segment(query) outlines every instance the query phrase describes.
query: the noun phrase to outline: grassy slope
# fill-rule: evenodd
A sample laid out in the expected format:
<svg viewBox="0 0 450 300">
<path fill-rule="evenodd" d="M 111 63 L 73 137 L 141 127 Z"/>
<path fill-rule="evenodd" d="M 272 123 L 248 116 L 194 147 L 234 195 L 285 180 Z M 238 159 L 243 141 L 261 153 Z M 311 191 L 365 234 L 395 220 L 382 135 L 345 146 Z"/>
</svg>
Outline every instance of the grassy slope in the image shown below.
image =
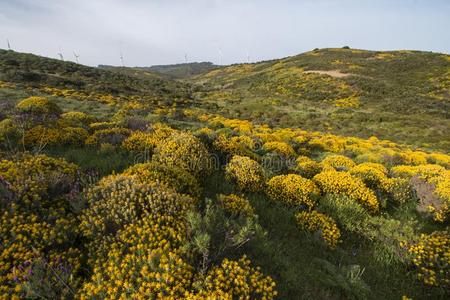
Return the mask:
<svg viewBox="0 0 450 300">
<path fill-rule="evenodd" d="M 149 76 L 134 76 L 86 66 L 70 62 L 66 62 L 54 59 L 47 58 L 35 55 L 3 50 L 0 49 L 0 80 L 3 81 L 24 84 L 27 86 L 35 86 L 44 85 L 52 87 L 78 90 L 90 93 L 91 92 L 115 95 L 141 95 L 159 97 L 188 97 L 188 87 L 181 83 L 165 78 L 156 74 Z"/>
<path fill-rule="evenodd" d="M 380 114 L 384 118 L 389 114 L 405 130 L 426 130 L 415 124 L 421 116 L 425 122 L 431 122 L 433 117 L 443 124 L 443 130 L 450 128 L 445 121 L 448 95 L 436 88 L 432 88 L 437 94 L 433 96 L 420 96 L 421 91 L 425 90 L 424 80 L 427 69 L 434 70 L 431 76 L 448 75 L 447 57 L 426 53 L 393 53 L 406 58 L 396 58 L 397 62 L 384 62 L 384 58 L 368 59 L 377 56 L 375 52 L 356 53 L 339 50 L 324 50 L 324 54 L 305 54 L 285 59 L 280 62 L 274 61 L 255 64 L 247 73 L 238 71 L 248 65 L 239 65 L 198 77 L 196 83 L 206 82 L 204 89 L 209 92 L 198 94 L 202 99 L 216 105 L 220 99 L 208 98 L 209 93 L 213 96 L 218 92 L 228 92 L 244 98 L 236 98 L 232 106 L 229 99 L 222 99 L 222 110 L 233 115 L 239 110 L 252 104 L 256 112 L 261 113 L 260 120 L 267 119 L 273 124 L 287 126 L 290 117 L 310 113 L 319 115 L 309 123 L 300 123 L 299 119 L 292 119 L 293 125 L 309 126 L 320 129 L 324 122 L 336 123 L 335 116 L 349 116 L 350 121 L 344 118 L 340 122 L 348 122 L 349 128 L 342 132 L 355 135 L 366 135 L 365 126 L 371 123 L 363 119 L 356 121 L 358 117 Z M 349 237 L 337 252 L 330 251 L 309 235 L 300 233 L 293 219 L 294 211 L 271 203 L 263 194 L 249 194 L 248 196 L 260 217 L 260 222 L 268 233 L 267 239 L 252 244 L 246 249 L 254 262 L 277 280 L 281 299 L 338 299 L 345 298 L 340 291 L 325 286 L 317 280 L 319 274 L 312 263 L 314 258 L 324 259 L 335 265 L 359 264 L 366 269 L 363 278 L 371 288 L 371 299 L 400 299 L 404 293 L 415 299 L 438 298 L 436 294 L 431 295 L 413 279 L 413 272 L 394 266 L 387 268 L 379 265 L 371 259 L 372 248 L 355 237 Z M 147 81 L 124 75 L 116 75 L 109 72 L 77 65 L 73 67 L 83 69 L 73 73 L 66 68 L 75 64 L 13 54 L 14 58 L 30 62 L 14 67 L 4 61 L 9 56 L 1 56 L 0 65 L 9 72 L 7 76 L 21 75 L 14 81 L 25 84 L 54 83 L 66 87 L 73 85 L 72 81 L 79 77 L 84 84 L 79 88 L 100 90 L 112 88 L 127 92 L 119 82 L 135 82 L 137 87 Z M 266 89 L 267 83 L 288 86 L 292 81 L 297 82 L 297 68 L 331 70 L 337 69 L 331 62 L 345 54 L 355 60 L 354 56 L 372 55 L 360 60 L 368 65 L 373 64 L 372 68 L 365 70 L 341 66 L 338 70 L 360 75 L 338 80 L 315 74 L 307 75 L 305 82 L 313 84 L 310 94 L 301 87 L 291 89 L 302 94 L 305 99 L 299 100 L 290 94 L 274 94 L 272 88 Z M 118 152 L 111 153 L 86 149 L 53 149 L 50 154 L 64 157 L 82 166 L 84 170 L 96 169 L 103 175 L 120 171 L 133 162 L 133 158 Z M 67 110 L 95 111 L 108 118 L 115 110 L 105 104 L 54 97 Z M 357 109 L 337 109 L 331 104 L 336 93 L 351 93 L 353 88 L 365 92 L 357 95 L 361 98 L 361 106 Z M 205 188 L 210 198 L 217 193 L 228 193 L 234 191 L 234 187 L 229 185 L 220 173 L 208 178 Z M 9 101 L 13 102 L 37 93 L 24 89 L 0 89 L 0 104 Z M 397 78 L 391 74 L 394 70 L 404 68 L 404 63 L 414 57 L 422 57 L 423 61 L 413 68 L 415 75 L 407 78 Z M 375 83 L 392 84 L 392 89 L 372 90 L 368 87 Z M 419 116 L 402 111 L 402 105 L 423 111 Z M 416 95 L 416 102 L 402 104 L 403 95 Z M 270 114 L 269 108 L 287 113 L 280 118 Z M 44 76 L 36 82 L 26 79 L 36 74 Z M 351 87 L 350 92 L 340 86 L 335 83 L 346 83 Z M 145 93 L 149 86 L 137 89 L 137 93 Z M 252 116 L 252 111 L 244 112 L 238 116 Z M 329 87 L 337 88 L 333 93 L 326 93 Z M 400 103 L 390 103 L 387 99 L 396 99 Z M 414 88 L 404 88 L 403 84 L 411 84 Z M 399 96 L 392 91 L 400 88 Z M 95 76 L 100 76 L 100 81 L 95 81 Z M 380 64 L 389 69 L 384 71 Z M 446 140 L 442 133 L 439 138 Z M 402 118 L 397 113 L 406 114 Z M 168 80 L 169 85 L 176 83 Z M 441 94 L 444 99 L 437 99 Z M 319 59 L 322 55 L 328 58 Z M 411 137 L 412 142 L 417 137 Z M 390 76 L 395 82 L 391 83 Z"/>
<path fill-rule="evenodd" d="M 215 65 L 210 62 L 195 62 L 193 63 L 188 63 L 168 65 L 157 65 L 149 67 L 121 67 L 105 65 L 99 65 L 99 68 L 130 75 L 140 77 L 159 77 L 175 79 L 184 79 L 210 71 L 219 67 L 220 66 Z"/>
<path fill-rule="evenodd" d="M 359 237 L 349 233 L 343 232 L 343 243 L 335 250 L 331 250 L 325 246 L 321 240 L 307 233 L 301 232 L 296 225 L 294 215 L 296 210 L 270 201 L 263 193 L 248 193 L 244 196 L 249 199 L 259 217 L 260 223 L 267 232 L 266 238 L 252 242 L 244 251 L 254 263 L 260 266 L 265 273 L 271 276 L 276 280 L 280 299 L 349 299 L 351 293 L 346 293 L 340 288 L 332 285 L 340 279 L 336 277 L 330 277 L 331 284 L 325 283 L 323 274 L 317 269 L 316 260 L 326 261 L 337 267 L 341 266 L 357 265 L 364 269 L 362 278 L 369 287 L 368 299 L 401 299 L 404 294 L 415 299 L 444 299 L 445 292 L 425 288 L 414 279 L 415 271 L 396 264 L 385 264 L 374 260 L 373 254 L 376 250 L 371 242 L 364 241 Z M 209 177 L 205 184 L 206 197 L 214 199 L 216 194 L 240 193 L 235 186 L 224 179 L 222 172 L 216 172 L 213 176 Z M 410 214 L 410 212 L 395 213 L 390 216 L 398 220 Z M 354 294 L 359 295 L 355 290 Z"/>
<path fill-rule="evenodd" d="M 198 85 L 199 91 L 196 95 L 206 108 L 212 109 L 231 117 L 246 118 L 283 127 L 300 127 L 310 130 L 329 131 L 336 134 L 353 135 L 364 137 L 376 136 L 387 139 L 446 151 L 450 151 L 450 142 L 447 136 L 450 126 L 449 114 L 450 110 L 450 55 L 413 51 L 403 51 L 381 52 L 345 49 L 324 49 L 305 53 L 296 56 L 253 64 L 241 64 L 215 70 L 195 77 L 192 81 Z M 337 70 L 350 76 L 337 78 L 321 74 L 303 72 L 309 70 Z M 339 102 L 352 106 L 351 100 L 359 103 L 350 107 L 339 107 Z"/>
</svg>

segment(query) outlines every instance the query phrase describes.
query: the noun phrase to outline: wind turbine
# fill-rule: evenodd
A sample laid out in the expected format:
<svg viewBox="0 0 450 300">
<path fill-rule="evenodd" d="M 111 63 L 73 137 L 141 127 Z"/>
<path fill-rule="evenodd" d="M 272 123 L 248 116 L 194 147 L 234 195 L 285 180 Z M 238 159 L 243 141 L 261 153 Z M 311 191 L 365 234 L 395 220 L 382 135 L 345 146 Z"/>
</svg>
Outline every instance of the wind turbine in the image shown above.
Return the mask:
<svg viewBox="0 0 450 300">
<path fill-rule="evenodd" d="M 219 55 L 220 65 L 222 65 L 223 55 L 221 48 L 219 46 L 218 51 Z"/>
<path fill-rule="evenodd" d="M 6 41 L 7 41 L 8 50 L 11 50 L 11 47 L 9 39 L 7 37 Z"/>
<path fill-rule="evenodd" d="M 74 50 L 73 52 L 77 65 L 79 63 L 79 59 L 77 59 L 81 56 L 78 54 L 77 54 Z"/>
<path fill-rule="evenodd" d="M 59 56 L 61 61 L 64 61 L 64 59 L 61 48 L 59 50 L 58 56 Z"/>
<path fill-rule="evenodd" d="M 188 55 L 186 52 L 184 56 L 185 60 L 186 65 L 188 62 Z"/>
<path fill-rule="evenodd" d="M 123 68 L 124 66 L 124 61 L 123 54 L 124 53 L 120 52 L 120 58 L 122 65 Z"/>
<path fill-rule="evenodd" d="M 247 63 L 250 63 L 250 54 L 248 48 L 246 52 L 247 58 L 246 56 L 247 59 Z"/>
</svg>

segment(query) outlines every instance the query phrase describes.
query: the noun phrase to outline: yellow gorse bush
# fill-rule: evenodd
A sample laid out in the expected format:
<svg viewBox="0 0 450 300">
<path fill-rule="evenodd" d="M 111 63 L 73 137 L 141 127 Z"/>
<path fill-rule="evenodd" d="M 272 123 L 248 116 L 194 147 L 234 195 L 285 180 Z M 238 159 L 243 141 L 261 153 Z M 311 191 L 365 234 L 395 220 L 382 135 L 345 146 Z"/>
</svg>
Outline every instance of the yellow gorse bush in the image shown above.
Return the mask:
<svg viewBox="0 0 450 300">
<path fill-rule="evenodd" d="M 376 163 L 363 163 L 350 168 L 350 174 L 361 179 L 367 186 L 373 189 L 378 189 L 382 191 L 388 191 L 389 180 L 390 180 L 387 176 L 387 169 L 383 165 Z"/>
<path fill-rule="evenodd" d="M 318 212 L 314 210 L 310 211 L 303 211 L 296 214 L 296 219 L 297 223 L 301 229 L 305 230 L 312 233 L 316 232 L 320 232 L 321 236 L 329 247 L 333 249 L 337 246 L 340 241 L 340 231 L 335 221 L 330 217 L 324 214 Z"/>
<path fill-rule="evenodd" d="M 276 297 L 277 293 L 275 288 L 276 286 L 275 282 L 269 277 L 262 274 L 259 268 L 252 267 L 249 259 L 245 256 L 237 261 L 226 259 L 224 259 L 220 265 L 213 268 L 207 275 L 205 279 L 205 287 L 206 291 L 221 291 L 233 296 L 233 299 L 272 299 Z"/>
<path fill-rule="evenodd" d="M 315 206 L 316 200 L 320 193 L 320 191 L 316 185 L 312 180 L 307 179 L 295 174 L 290 174 L 286 175 L 281 175 L 273 177 L 267 182 L 266 193 L 273 200 L 290 205 L 301 206 L 305 206 L 310 209 Z"/>
<path fill-rule="evenodd" d="M 450 170 L 447 170 L 440 175 L 441 176 L 436 177 L 431 180 L 435 187 L 434 193 L 441 201 L 441 207 L 433 207 L 434 218 L 436 221 L 443 222 L 450 219 Z"/>
<path fill-rule="evenodd" d="M 96 130 L 91 136 L 89 136 L 85 143 L 88 145 L 98 146 L 98 145 L 107 143 L 114 145 L 119 145 L 131 134 L 131 130 L 124 128 L 120 128 L 116 127 L 112 128 Z"/>
<path fill-rule="evenodd" d="M 408 246 L 408 251 L 413 263 L 417 268 L 418 272 L 418 278 L 428 285 L 435 286 L 440 286 L 446 288 L 450 288 L 450 233 L 447 231 L 438 231 L 428 235 L 422 234 L 420 237 L 419 241 Z"/>
<path fill-rule="evenodd" d="M 149 153 L 153 153 L 154 149 L 167 138 L 178 131 L 175 130 L 166 125 L 160 123 L 156 123 L 151 126 L 146 132 L 138 131 L 134 131 L 127 139 L 122 142 L 122 147 L 129 151 L 148 151 Z"/>
<path fill-rule="evenodd" d="M 263 187 L 265 178 L 265 174 L 264 170 L 260 164 L 254 160 L 248 157 L 235 155 L 232 158 L 226 166 L 225 173 L 227 179 L 236 182 L 239 188 L 243 190 L 256 191 L 260 191 Z"/>
<path fill-rule="evenodd" d="M 60 122 L 62 126 L 77 127 L 88 126 L 95 121 L 94 117 L 85 113 L 76 111 L 70 111 L 65 113 L 61 114 L 61 118 Z"/>
<path fill-rule="evenodd" d="M 32 271 L 33 262 L 41 258 L 47 260 L 49 265 L 55 266 L 59 262 L 69 265 L 73 276 L 80 267 L 80 252 L 73 247 L 73 240 L 78 234 L 75 217 L 72 213 L 67 196 L 78 177 L 78 167 L 61 159 L 50 158 L 44 155 L 21 154 L 13 160 L 0 160 L 0 189 L 6 188 L 7 195 L 4 190 L 0 190 L 1 195 L 0 232 L 1 239 L 0 248 L 0 298 L 5 299 L 22 297 L 24 292 L 28 277 Z"/>
<path fill-rule="evenodd" d="M 283 155 L 288 157 L 293 156 L 297 155 L 296 154 L 293 148 L 288 144 L 284 142 L 279 142 L 273 141 L 275 142 L 267 142 L 263 145 L 263 149 L 268 152 L 274 152 L 280 155 Z"/>
<path fill-rule="evenodd" d="M 156 139 L 154 135 L 150 133 L 139 131 L 134 131 L 130 136 L 123 141 L 122 146 L 125 149 L 129 151 L 148 151 L 149 153 L 153 153 L 154 148 L 157 146 L 160 141 Z"/>
<path fill-rule="evenodd" d="M 201 189 L 197 180 L 195 177 L 186 171 L 175 166 L 170 166 L 159 164 L 151 161 L 150 163 L 138 164 L 131 166 L 122 173 L 128 176 L 132 176 L 139 181 L 143 183 L 147 183 L 158 182 L 163 184 L 181 194 L 187 194 L 195 198 L 199 198 L 201 194 Z"/>
<path fill-rule="evenodd" d="M 234 194 L 230 194 L 228 195 L 219 195 L 218 199 L 225 210 L 226 211 L 231 214 L 238 215 L 253 216 L 254 214 L 254 210 L 250 202 L 246 199 L 242 197 L 238 196 Z"/>
<path fill-rule="evenodd" d="M 419 151 L 412 151 L 408 150 L 404 152 L 401 152 L 399 155 L 402 160 L 403 163 L 409 165 L 422 165 L 427 164 L 427 154 L 423 152 Z"/>
<path fill-rule="evenodd" d="M 186 229 L 183 224 L 169 216 L 162 216 L 157 220 L 151 217 L 146 217 L 134 223 L 127 225 L 119 231 L 115 242 L 111 245 L 106 261 L 95 267 L 90 281 L 86 282 L 81 291 L 80 299 L 105 298 L 117 298 L 146 299 L 150 298 L 179 299 L 187 292 L 191 285 L 193 274 L 193 269 L 182 257 L 177 249 L 185 237 L 184 233 Z"/>
<path fill-rule="evenodd" d="M 43 115 L 59 115 L 61 112 L 60 108 L 53 102 L 44 97 L 32 96 L 21 101 L 16 105 L 16 109 L 24 113 L 29 113 Z"/>
<path fill-rule="evenodd" d="M 213 145 L 214 149 L 218 151 L 226 154 L 235 155 L 249 156 L 253 157 L 255 156 L 253 152 L 256 146 L 255 140 L 250 137 L 246 135 L 227 137 L 223 134 L 220 134 L 214 141 Z"/>
<path fill-rule="evenodd" d="M 322 160 L 321 163 L 324 168 L 333 168 L 337 170 L 348 170 L 356 165 L 351 159 L 345 156 L 341 155 L 329 155 Z"/>
<path fill-rule="evenodd" d="M 400 177 L 409 179 L 415 176 L 417 176 L 424 180 L 429 181 L 433 178 L 440 176 L 445 172 L 445 168 L 441 166 L 437 165 L 429 164 L 424 165 L 416 166 L 401 165 L 392 167 L 390 171 L 393 177 Z"/>
<path fill-rule="evenodd" d="M 191 134 L 183 132 L 176 132 L 169 137 L 155 149 L 155 153 L 153 157 L 154 161 L 159 163 L 178 167 L 187 171 L 198 177 L 210 174 L 213 167 L 213 162 L 209 152 L 201 141 Z"/>
<path fill-rule="evenodd" d="M 70 145 L 81 146 L 85 144 L 85 142 L 89 135 L 88 131 L 83 128 L 79 127 L 48 128 L 41 125 L 38 125 L 26 131 L 24 138 L 25 145 L 30 146 L 34 145 L 37 146 L 43 146 Z"/>
<path fill-rule="evenodd" d="M 143 183 L 131 176 L 119 175 L 112 175 L 102 179 L 97 185 L 87 190 L 85 197 L 87 199 L 89 206 L 80 217 L 81 221 L 80 227 L 85 236 L 91 238 L 102 238 L 107 235 L 114 234 L 119 229 L 128 224 L 136 222 L 143 217 L 152 218 L 155 220 L 162 216 L 182 217 L 186 212 L 192 208 L 193 203 L 193 199 L 187 196 L 179 194 L 156 182 L 149 182 Z"/>
<path fill-rule="evenodd" d="M 9 183 L 12 190 L 23 206 L 34 209 L 45 206 L 51 201 L 59 201 L 56 199 L 50 199 L 49 194 L 51 191 L 54 195 L 54 191 L 62 192 L 76 180 L 78 169 L 76 165 L 69 163 L 62 159 L 53 158 L 43 155 L 39 155 L 33 156 L 25 153 L 22 157 L 14 161 L 8 160 L 4 160 L 0 161 L 0 176 Z"/>
<path fill-rule="evenodd" d="M 319 163 L 306 156 L 299 156 L 296 161 L 297 163 L 295 170 L 302 176 L 307 178 L 311 178 L 322 171 L 322 165 Z"/>
<path fill-rule="evenodd" d="M 35 258 L 42 257 L 47 257 L 52 261 L 58 260 L 69 264 L 74 273 L 80 268 L 80 252 L 65 245 L 70 243 L 76 235 L 76 227 L 74 223 L 74 219 L 70 220 L 59 217 L 54 222 L 48 222 L 40 219 L 37 215 L 24 212 L 19 212 L 19 208 L 15 205 L 12 205 L 9 210 L 4 210 L 0 216 L 0 234 L 2 242 L 0 249 L 0 298 L 5 299 L 15 298 L 18 299 L 22 294 L 23 290 L 23 286 L 30 271 L 31 263 Z"/>
<path fill-rule="evenodd" d="M 366 208 L 369 212 L 374 213 L 378 212 L 379 208 L 379 204 L 375 194 L 373 191 L 366 187 L 362 180 L 353 176 L 349 172 L 326 171 L 316 175 L 313 179 L 322 191 L 323 193 L 336 194 L 342 194 L 357 202 Z"/>
</svg>

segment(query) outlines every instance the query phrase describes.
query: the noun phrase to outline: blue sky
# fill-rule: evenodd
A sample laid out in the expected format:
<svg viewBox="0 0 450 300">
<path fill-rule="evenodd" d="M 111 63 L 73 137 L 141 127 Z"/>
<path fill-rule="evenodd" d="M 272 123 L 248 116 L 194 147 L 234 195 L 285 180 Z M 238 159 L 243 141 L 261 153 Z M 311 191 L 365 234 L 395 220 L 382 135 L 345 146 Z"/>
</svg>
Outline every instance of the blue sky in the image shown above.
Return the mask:
<svg viewBox="0 0 450 300">
<path fill-rule="evenodd" d="M 128 66 L 143 66 L 184 62 L 186 53 L 188 61 L 211 61 L 225 64 L 278 58 L 296 54 L 316 48 L 349 46 L 353 48 L 381 50 L 411 49 L 450 53 L 450 1 L 441 0 L 290 0 L 82 0 L 0 0 L 0 48 L 7 48 L 6 38 L 16 51 L 33 53 L 56 58 L 61 50 L 66 60 L 75 60 L 73 50 L 79 54 L 81 63 L 89 65 L 105 64 L 120 65 L 120 53 L 123 53 L 124 63 Z"/>
</svg>

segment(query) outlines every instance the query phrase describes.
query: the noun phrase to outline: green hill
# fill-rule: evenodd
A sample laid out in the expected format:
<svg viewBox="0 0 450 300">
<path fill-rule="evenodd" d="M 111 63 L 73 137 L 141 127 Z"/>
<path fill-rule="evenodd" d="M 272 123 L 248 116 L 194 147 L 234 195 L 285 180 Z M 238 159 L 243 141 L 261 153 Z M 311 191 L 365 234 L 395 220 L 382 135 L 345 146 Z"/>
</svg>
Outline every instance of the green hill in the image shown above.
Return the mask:
<svg viewBox="0 0 450 300">
<path fill-rule="evenodd" d="M 227 116 L 254 120 L 258 122 L 287 127 L 295 126 L 310 130 L 328 131 L 332 133 L 365 137 L 375 136 L 425 147 L 432 147 L 448 151 L 450 147 L 448 136 L 450 125 L 450 56 L 436 53 L 413 51 L 390 51 L 384 52 L 347 49 L 318 49 L 295 56 L 252 64 L 239 64 L 211 71 L 195 77 L 192 82 L 198 86 L 199 91 L 195 96 L 206 108 L 215 110 Z"/>
<path fill-rule="evenodd" d="M 166 78 L 179 79 L 183 79 L 188 78 L 219 68 L 219 66 L 215 65 L 210 62 L 194 62 L 192 63 L 187 63 L 167 65 L 157 65 L 149 67 L 121 67 L 105 65 L 98 65 L 99 68 L 113 71 L 143 78 L 154 77 L 158 75 Z"/>
<path fill-rule="evenodd" d="M 35 55 L 3 50 L 0 49 L 0 81 L 23 85 L 24 87 L 43 88 L 47 87 L 62 90 L 66 89 L 78 91 L 87 94 L 120 96 L 124 97 L 129 96 L 143 96 L 156 99 L 185 98 L 189 95 L 187 86 L 183 84 L 162 77 L 156 74 L 151 76 L 133 76 L 117 72 L 113 72 L 103 69 L 90 67 L 78 64 L 39 56 Z"/>
<path fill-rule="evenodd" d="M 324 49 L 278 60 L 222 67 L 178 81 L 142 68 L 91 67 L 12 51 L 0 51 L 0 299 L 316 299 L 450 299 L 450 155 L 445 151 L 449 146 L 449 55 L 419 52 L 378 52 L 344 49 Z"/>
</svg>

